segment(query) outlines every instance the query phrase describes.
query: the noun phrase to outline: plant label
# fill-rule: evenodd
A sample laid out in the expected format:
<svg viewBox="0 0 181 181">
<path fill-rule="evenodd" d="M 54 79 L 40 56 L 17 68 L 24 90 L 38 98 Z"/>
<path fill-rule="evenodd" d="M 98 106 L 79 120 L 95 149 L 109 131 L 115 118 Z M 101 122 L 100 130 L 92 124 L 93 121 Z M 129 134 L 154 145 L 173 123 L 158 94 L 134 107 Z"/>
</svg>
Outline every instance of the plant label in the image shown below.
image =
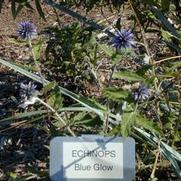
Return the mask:
<svg viewBox="0 0 181 181">
<path fill-rule="evenodd" d="M 135 173 L 135 143 L 132 138 L 112 137 L 105 137 L 97 135 L 84 135 L 80 137 L 57 137 L 52 139 L 50 145 L 50 177 L 52 181 L 129 181 L 133 180 Z"/>
</svg>

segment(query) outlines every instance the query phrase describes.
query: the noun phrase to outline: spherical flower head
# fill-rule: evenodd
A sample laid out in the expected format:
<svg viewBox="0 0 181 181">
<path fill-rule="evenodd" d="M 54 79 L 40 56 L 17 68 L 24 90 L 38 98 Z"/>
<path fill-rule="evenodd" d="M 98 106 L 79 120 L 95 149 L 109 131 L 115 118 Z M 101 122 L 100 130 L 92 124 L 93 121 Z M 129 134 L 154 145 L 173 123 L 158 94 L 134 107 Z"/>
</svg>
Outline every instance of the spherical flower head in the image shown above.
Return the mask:
<svg viewBox="0 0 181 181">
<path fill-rule="evenodd" d="M 20 103 L 19 107 L 24 108 L 25 108 L 29 105 L 31 105 L 35 103 L 36 102 L 37 94 L 38 96 L 38 91 L 36 90 L 37 86 L 31 82 L 30 82 L 27 84 L 21 83 L 20 86 Z"/>
<path fill-rule="evenodd" d="M 27 84 L 21 83 L 20 86 L 21 90 L 20 88 L 20 96 L 24 98 L 28 99 L 33 96 L 35 95 L 33 94 L 35 94 L 37 90 L 36 89 L 37 86 L 31 82 L 30 82 Z"/>
<path fill-rule="evenodd" d="M 147 99 L 147 97 L 148 99 L 150 95 L 150 91 L 147 86 L 143 85 L 140 85 L 138 89 L 134 92 L 134 100 L 137 101 L 142 101 Z"/>
<path fill-rule="evenodd" d="M 28 21 L 24 21 L 24 22 L 19 23 L 19 27 L 17 31 L 19 35 L 21 38 L 26 40 L 35 38 L 37 34 L 37 29 L 34 24 Z"/>
<path fill-rule="evenodd" d="M 132 32 L 130 31 L 132 30 L 123 29 L 121 30 L 117 30 L 114 37 L 113 36 L 112 42 L 113 46 L 118 50 L 129 48 L 132 48 L 133 47 L 135 43 L 134 42 L 134 36 Z"/>
</svg>

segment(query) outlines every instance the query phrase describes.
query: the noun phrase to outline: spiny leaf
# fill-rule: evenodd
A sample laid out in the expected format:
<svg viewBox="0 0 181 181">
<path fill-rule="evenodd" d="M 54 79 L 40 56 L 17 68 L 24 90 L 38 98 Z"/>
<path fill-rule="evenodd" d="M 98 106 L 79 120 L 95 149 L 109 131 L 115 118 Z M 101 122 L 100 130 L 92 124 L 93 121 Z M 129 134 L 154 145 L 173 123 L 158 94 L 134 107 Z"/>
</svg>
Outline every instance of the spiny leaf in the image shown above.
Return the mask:
<svg viewBox="0 0 181 181">
<path fill-rule="evenodd" d="M 135 127 L 134 126 L 142 127 L 143 128 L 150 131 L 150 132 L 154 133 L 158 135 L 161 135 L 161 132 L 157 124 L 154 123 L 150 120 L 149 120 L 146 118 L 142 116 L 137 112 L 135 111 L 131 111 L 133 112 L 127 112 L 123 113 L 122 118 L 122 120 L 120 124 L 121 128 L 120 130 L 122 135 L 126 137 L 130 134 L 131 129 Z"/>
<path fill-rule="evenodd" d="M 118 88 L 110 87 L 112 88 L 106 88 L 103 90 L 103 94 L 108 98 L 111 100 L 118 101 L 120 101 L 120 99 L 124 99 L 128 97 L 129 96 L 129 92 L 125 90 Z"/>
<path fill-rule="evenodd" d="M 136 73 L 140 76 L 144 76 L 146 72 L 152 68 L 152 66 L 150 65 L 144 65 L 142 66 L 138 69 Z"/>
<path fill-rule="evenodd" d="M 54 109 L 58 110 L 63 107 L 63 97 L 62 97 L 60 92 L 58 88 L 57 90 L 56 87 L 52 92 L 48 100 L 48 104 L 53 107 L 54 107 Z"/>
<path fill-rule="evenodd" d="M 121 61 L 123 57 L 123 55 L 115 52 L 115 53 L 112 54 L 111 59 L 112 57 L 112 62 L 115 64 Z"/>
<path fill-rule="evenodd" d="M 107 46 L 104 44 L 99 44 L 100 49 L 102 49 L 107 56 L 112 57 L 114 55 L 115 51 L 111 48 Z"/>
<path fill-rule="evenodd" d="M 144 81 L 145 79 L 136 73 L 129 71 L 122 71 L 120 72 L 116 72 L 113 74 L 113 78 L 122 79 L 126 80 L 127 81 Z"/>
<path fill-rule="evenodd" d="M 136 120 L 135 124 L 139 127 L 143 127 L 145 129 L 149 130 L 149 131 L 154 133 L 158 135 L 162 134 L 161 133 L 161 132 L 157 124 L 152 122 L 153 121 L 149 120 L 138 113 L 137 113 L 135 117 L 136 119 L 134 120 Z"/>
<path fill-rule="evenodd" d="M 92 114 L 85 112 L 81 112 L 77 114 L 72 118 L 72 121 L 71 119 L 70 124 L 78 126 L 81 125 L 81 126 L 86 128 L 87 129 L 92 128 L 90 127 L 95 127 L 96 125 L 101 126 L 102 126 L 103 122 L 102 121 L 99 117 L 99 116 L 96 115 L 96 116 Z"/>
<path fill-rule="evenodd" d="M 56 82 L 51 82 L 49 83 L 43 87 L 43 94 L 45 94 L 54 88 L 55 88 L 56 84 Z"/>
<path fill-rule="evenodd" d="M 135 112 L 126 112 L 128 113 L 124 113 L 122 118 L 121 125 L 121 134 L 125 137 L 129 136 L 131 129 L 135 124 L 135 114 L 136 116 Z"/>
</svg>

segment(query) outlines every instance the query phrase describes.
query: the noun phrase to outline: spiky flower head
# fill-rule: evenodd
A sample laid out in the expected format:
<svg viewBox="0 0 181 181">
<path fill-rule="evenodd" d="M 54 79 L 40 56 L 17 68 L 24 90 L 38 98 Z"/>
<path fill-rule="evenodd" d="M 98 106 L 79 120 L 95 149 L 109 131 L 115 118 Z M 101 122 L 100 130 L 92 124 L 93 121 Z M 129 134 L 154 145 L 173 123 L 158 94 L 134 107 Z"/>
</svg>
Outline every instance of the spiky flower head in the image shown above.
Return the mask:
<svg viewBox="0 0 181 181">
<path fill-rule="evenodd" d="M 37 86 L 31 82 L 30 82 L 27 84 L 21 83 L 20 86 L 20 93 L 21 103 L 19 107 L 25 108 L 29 105 L 34 104 L 36 102 L 36 98 L 38 94 L 38 91 L 36 90 Z"/>
<path fill-rule="evenodd" d="M 30 81 L 28 84 L 21 83 L 20 86 L 21 89 L 20 90 L 21 97 L 25 97 L 29 98 L 30 96 L 31 98 L 32 94 L 33 96 L 36 91 L 36 87 L 38 87 Z"/>
<path fill-rule="evenodd" d="M 132 32 L 130 31 L 132 30 L 122 29 L 121 30 L 117 30 L 114 37 L 113 36 L 112 42 L 113 46 L 118 50 L 129 48 L 132 48 L 133 47 L 135 43 L 134 42 L 134 36 Z"/>
<path fill-rule="evenodd" d="M 147 99 L 148 97 L 149 99 L 150 94 L 150 90 L 147 86 L 143 85 L 140 85 L 138 89 L 135 91 L 133 96 L 135 101 L 142 101 Z"/>
<path fill-rule="evenodd" d="M 26 40 L 35 38 L 37 34 L 37 29 L 34 24 L 28 21 L 24 21 L 24 22 L 19 23 L 17 33 L 18 31 L 18 34 L 21 38 Z"/>
</svg>

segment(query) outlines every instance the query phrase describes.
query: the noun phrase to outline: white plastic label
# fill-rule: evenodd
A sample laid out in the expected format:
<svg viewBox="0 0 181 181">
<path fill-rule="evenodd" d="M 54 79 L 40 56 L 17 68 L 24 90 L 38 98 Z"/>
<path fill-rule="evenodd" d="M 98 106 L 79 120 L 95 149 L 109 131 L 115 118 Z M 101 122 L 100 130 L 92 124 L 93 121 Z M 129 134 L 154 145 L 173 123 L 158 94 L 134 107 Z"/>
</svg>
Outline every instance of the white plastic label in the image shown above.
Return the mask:
<svg viewBox="0 0 181 181">
<path fill-rule="evenodd" d="M 65 170 L 64 174 L 66 178 L 100 178 L 104 179 L 111 178 L 123 178 L 123 144 L 121 143 L 108 143 L 104 146 L 105 145 L 98 144 L 95 142 L 84 142 L 72 143 L 66 142 L 64 143 L 63 144 L 63 166 Z"/>
<path fill-rule="evenodd" d="M 50 177 L 52 181 L 133 181 L 135 174 L 135 143 L 134 139 L 130 138 L 116 137 L 106 137 L 98 135 L 83 135 L 79 137 L 57 137 L 52 139 L 50 145 Z"/>
</svg>

